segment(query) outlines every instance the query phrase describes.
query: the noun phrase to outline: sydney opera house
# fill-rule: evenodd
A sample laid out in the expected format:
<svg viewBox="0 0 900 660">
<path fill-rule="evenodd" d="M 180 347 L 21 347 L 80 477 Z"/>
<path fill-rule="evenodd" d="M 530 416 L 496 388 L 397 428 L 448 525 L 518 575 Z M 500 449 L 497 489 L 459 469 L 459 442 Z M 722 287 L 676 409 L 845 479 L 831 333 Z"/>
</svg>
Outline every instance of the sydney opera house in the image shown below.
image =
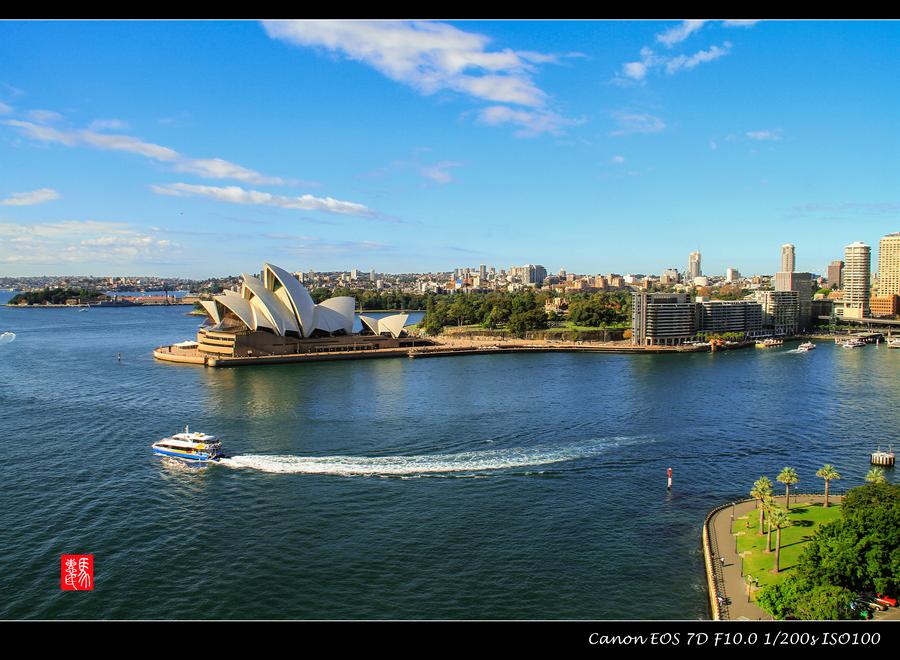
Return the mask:
<svg viewBox="0 0 900 660">
<path fill-rule="evenodd" d="M 202 353 L 230 356 L 280 355 L 338 350 L 361 350 L 379 348 L 401 348 L 405 346 L 407 314 L 398 314 L 379 319 L 360 315 L 362 330 L 354 334 L 355 298 L 346 296 L 335 297 L 316 304 L 308 291 L 294 275 L 272 264 L 265 263 L 259 277 L 243 273 L 240 291 L 227 290 L 201 303 L 209 316 L 209 320 L 197 333 L 197 349 Z"/>
</svg>

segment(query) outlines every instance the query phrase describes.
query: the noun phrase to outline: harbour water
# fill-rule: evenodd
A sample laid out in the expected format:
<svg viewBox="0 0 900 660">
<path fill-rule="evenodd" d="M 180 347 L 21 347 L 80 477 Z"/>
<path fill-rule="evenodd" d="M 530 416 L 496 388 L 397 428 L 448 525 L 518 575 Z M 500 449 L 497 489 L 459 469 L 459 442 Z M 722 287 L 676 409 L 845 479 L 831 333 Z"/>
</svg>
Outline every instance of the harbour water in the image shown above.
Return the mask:
<svg viewBox="0 0 900 660">
<path fill-rule="evenodd" d="M 837 488 L 862 484 L 871 451 L 896 441 L 900 351 L 874 346 L 845 351 L 824 340 L 809 354 L 783 348 L 675 355 L 524 354 L 207 369 L 153 361 L 151 348 L 192 337 L 200 320 L 181 307 L 90 310 L 0 308 L 0 332 L 14 332 L 15 340 L 0 346 L 0 402 L 3 562 L 0 618 L 287 618 L 690 619 L 708 616 L 700 537 L 702 518 L 716 505 L 745 495 L 756 478 L 793 465 L 801 476 L 800 490 L 822 490 L 814 471 L 828 461 L 844 475 Z M 151 454 L 150 443 L 184 426 L 221 436 L 233 460 L 207 469 L 186 469 Z M 94 553 L 96 587 L 91 593 L 61 592 L 58 583 L 62 553 Z M 674 489 L 666 492 L 667 467 L 674 470 Z"/>
</svg>

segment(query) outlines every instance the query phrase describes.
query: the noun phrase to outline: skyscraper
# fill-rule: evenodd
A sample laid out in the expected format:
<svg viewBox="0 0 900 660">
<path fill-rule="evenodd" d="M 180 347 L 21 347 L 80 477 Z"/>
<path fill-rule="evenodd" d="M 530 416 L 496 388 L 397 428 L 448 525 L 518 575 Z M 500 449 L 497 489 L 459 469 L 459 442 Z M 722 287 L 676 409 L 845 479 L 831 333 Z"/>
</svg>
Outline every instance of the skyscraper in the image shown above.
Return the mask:
<svg viewBox="0 0 900 660">
<path fill-rule="evenodd" d="M 842 289 L 842 273 L 844 265 L 844 262 L 840 260 L 835 260 L 827 267 L 827 284 L 832 289 Z"/>
<path fill-rule="evenodd" d="M 880 241 L 879 246 L 878 269 L 878 296 L 900 295 L 900 232 L 885 235 Z"/>
<path fill-rule="evenodd" d="M 813 291 L 813 281 L 811 273 L 785 272 L 777 272 L 775 278 L 775 292 L 782 292 L 794 291 L 798 293 L 797 302 L 797 327 L 801 330 L 807 330 L 812 325 L 811 306 Z"/>
<path fill-rule="evenodd" d="M 793 244 L 785 244 L 781 246 L 781 267 L 779 272 L 793 272 L 795 268 L 795 248 Z"/>
<path fill-rule="evenodd" d="M 699 251 L 690 253 L 689 257 L 688 274 L 690 279 L 701 276 L 702 272 L 701 267 L 701 255 Z"/>
<path fill-rule="evenodd" d="M 847 318 L 862 318 L 870 316 L 869 300 L 870 294 L 871 247 L 858 241 L 845 247 L 845 265 L 843 271 L 843 302 L 845 310 L 843 315 Z"/>
</svg>

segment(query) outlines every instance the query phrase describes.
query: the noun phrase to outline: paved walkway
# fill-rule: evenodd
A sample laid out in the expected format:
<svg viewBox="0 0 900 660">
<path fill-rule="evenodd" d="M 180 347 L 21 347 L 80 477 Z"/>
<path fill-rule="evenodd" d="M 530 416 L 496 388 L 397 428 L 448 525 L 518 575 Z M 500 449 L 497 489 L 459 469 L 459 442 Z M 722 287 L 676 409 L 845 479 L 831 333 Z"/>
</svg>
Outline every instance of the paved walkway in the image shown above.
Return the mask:
<svg viewBox="0 0 900 660">
<path fill-rule="evenodd" d="M 732 518 L 737 519 L 749 514 L 758 526 L 757 500 L 752 500 L 738 503 L 733 507 L 727 507 L 713 514 L 709 521 L 709 535 L 713 553 L 714 578 L 724 602 L 720 602 L 720 614 L 722 620 L 770 620 L 773 618 L 749 599 L 747 584 L 741 573 L 741 559 L 736 550 L 736 538 L 732 531 Z M 791 494 L 791 508 L 803 503 L 820 503 L 824 501 L 824 495 Z M 829 502 L 839 503 L 842 499 L 840 495 L 830 495 Z M 784 496 L 776 497 L 783 507 Z"/>
</svg>

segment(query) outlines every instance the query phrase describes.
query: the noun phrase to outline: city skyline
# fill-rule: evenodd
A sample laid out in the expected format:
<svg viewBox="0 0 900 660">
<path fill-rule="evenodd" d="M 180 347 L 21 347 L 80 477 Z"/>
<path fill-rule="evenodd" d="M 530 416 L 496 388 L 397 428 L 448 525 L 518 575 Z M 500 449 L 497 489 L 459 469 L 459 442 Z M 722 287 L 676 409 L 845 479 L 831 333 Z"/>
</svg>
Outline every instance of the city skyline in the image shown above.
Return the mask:
<svg viewBox="0 0 900 660">
<path fill-rule="evenodd" d="M 900 202 L 890 175 L 897 146 L 895 89 L 891 68 L 898 27 L 892 23 L 772 21 L 540 21 L 11 22 L 0 24 L 0 52 L 8 64 L 0 78 L 0 157 L 8 164 L 0 193 L 0 276 L 90 273 L 142 273 L 164 277 L 199 277 L 240 272 L 243 264 L 271 257 L 292 268 L 332 272 L 350 267 L 389 273 L 448 272 L 466 264 L 543 264 L 549 272 L 661 273 L 699 249 L 705 272 L 775 273 L 781 243 L 797 245 L 795 270 L 822 274 L 856 240 L 872 246 L 874 266 L 881 237 L 895 231 Z"/>
</svg>

